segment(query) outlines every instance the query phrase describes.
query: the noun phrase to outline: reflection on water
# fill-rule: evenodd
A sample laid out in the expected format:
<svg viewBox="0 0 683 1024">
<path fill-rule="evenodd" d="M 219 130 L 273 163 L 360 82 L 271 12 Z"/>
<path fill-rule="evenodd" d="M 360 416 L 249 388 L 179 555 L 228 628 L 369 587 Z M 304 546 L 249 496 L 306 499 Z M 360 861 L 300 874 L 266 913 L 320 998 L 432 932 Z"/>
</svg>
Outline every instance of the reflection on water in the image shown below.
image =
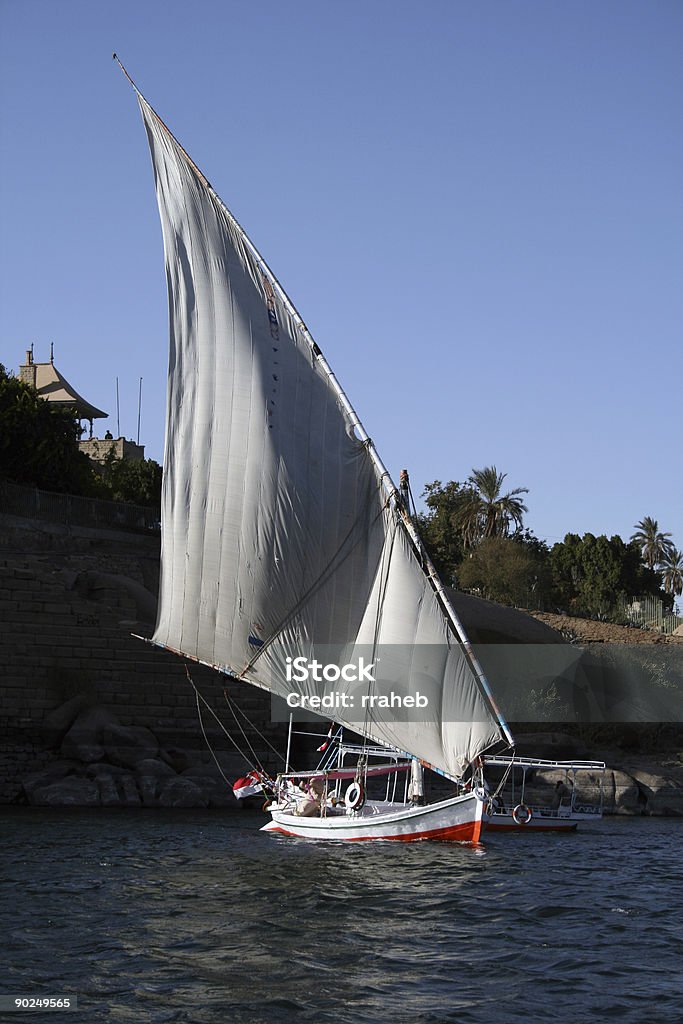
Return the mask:
<svg viewBox="0 0 683 1024">
<path fill-rule="evenodd" d="M 318 844 L 259 833 L 260 816 L 227 817 L 203 813 L 58 812 L 20 809 L 3 815 L 5 885 L 1 917 L 6 968 L 0 985 L 4 993 L 79 996 L 79 1009 L 64 1021 L 185 1021 L 206 1024 L 312 1021 L 360 1022 L 489 1022 L 603 1020 L 677 1022 L 679 1016 L 682 878 L 677 859 L 683 823 L 670 820 L 612 820 L 570 836 L 499 835 L 477 849 L 453 844 Z"/>
</svg>

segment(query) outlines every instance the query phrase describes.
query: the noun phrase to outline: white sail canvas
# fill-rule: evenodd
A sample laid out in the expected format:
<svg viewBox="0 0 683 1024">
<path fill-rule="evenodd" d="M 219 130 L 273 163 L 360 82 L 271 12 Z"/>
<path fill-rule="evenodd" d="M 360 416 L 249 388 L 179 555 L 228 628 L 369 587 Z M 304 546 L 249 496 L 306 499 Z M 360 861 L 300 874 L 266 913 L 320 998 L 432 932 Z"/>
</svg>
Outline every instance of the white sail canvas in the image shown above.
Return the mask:
<svg viewBox="0 0 683 1024">
<path fill-rule="evenodd" d="M 354 415 L 299 316 L 233 216 L 142 96 L 138 96 L 150 144 L 163 231 L 169 292 L 170 349 L 162 521 L 162 570 L 155 642 L 284 696 L 307 686 L 286 679 L 286 659 L 334 649 L 346 658 L 361 650 L 386 649 L 383 685 L 395 681 L 405 694 L 421 684 L 430 688 L 429 710 L 420 718 L 374 708 L 371 716 L 336 712 L 330 716 L 372 738 L 407 751 L 456 778 L 479 753 L 502 739 L 501 724 L 444 612 L 403 525 L 403 511 L 383 479 L 368 443 L 356 433 Z"/>
</svg>

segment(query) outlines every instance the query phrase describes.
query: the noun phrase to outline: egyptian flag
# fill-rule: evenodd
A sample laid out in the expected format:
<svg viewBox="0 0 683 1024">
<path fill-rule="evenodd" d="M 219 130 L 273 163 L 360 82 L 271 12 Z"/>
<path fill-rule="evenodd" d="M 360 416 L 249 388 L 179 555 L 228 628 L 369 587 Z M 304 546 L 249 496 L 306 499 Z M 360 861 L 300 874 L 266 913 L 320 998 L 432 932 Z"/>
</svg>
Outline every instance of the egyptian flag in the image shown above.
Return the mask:
<svg viewBox="0 0 683 1024">
<path fill-rule="evenodd" d="M 259 776 L 257 772 L 253 771 L 235 781 L 232 785 L 232 790 L 235 797 L 239 800 L 252 796 L 256 796 L 263 792 L 263 788 L 259 780 Z"/>
</svg>

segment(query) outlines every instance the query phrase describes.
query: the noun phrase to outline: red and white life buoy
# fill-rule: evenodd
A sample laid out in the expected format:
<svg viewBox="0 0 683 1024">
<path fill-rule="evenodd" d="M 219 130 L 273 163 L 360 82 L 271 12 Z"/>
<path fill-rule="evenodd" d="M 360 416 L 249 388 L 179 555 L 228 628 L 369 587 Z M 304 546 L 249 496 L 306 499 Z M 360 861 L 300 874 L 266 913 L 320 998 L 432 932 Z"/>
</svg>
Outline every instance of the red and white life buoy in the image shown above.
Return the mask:
<svg viewBox="0 0 683 1024">
<path fill-rule="evenodd" d="M 347 809 L 352 811 L 360 809 L 365 803 L 365 792 L 361 783 L 355 780 L 348 788 L 345 795 L 345 805 Z"/>
<path fill-rule="evenodd" d="M 521 802 L 512 810 L 512 818 L 517 825 L 526 825 L 532 820 L 532 812 L 531 808 Z"/>
</svg>

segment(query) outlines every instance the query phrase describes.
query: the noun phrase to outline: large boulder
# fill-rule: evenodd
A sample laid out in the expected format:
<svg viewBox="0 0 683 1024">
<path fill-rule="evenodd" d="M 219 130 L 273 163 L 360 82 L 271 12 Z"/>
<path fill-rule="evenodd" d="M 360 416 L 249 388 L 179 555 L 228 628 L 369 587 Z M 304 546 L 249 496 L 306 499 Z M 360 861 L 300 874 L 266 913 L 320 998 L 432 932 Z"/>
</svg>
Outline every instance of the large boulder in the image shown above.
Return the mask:
<svg viewBox="0 0 683 1024">
<path fill-rule="evenodd" d="M 167 781 L 160 792 L 159 801 L 160 806 L 171 808 L 206 808 L 209 802 L 198 786 L 190 779 L 176 777 Z"/>
<path fill-rule="evenodd" d="M 61 752 L 65 757 L 85 763 L 100 761 L 105 757 L 105 748 L 103 744 L 104 730 L 118 725 L 118 718 L 114 713 L 101 706 L 94 706 L 83 711 L 77 716 L 71 727 L 64 737 L 61 746 Z"/>
<path fill-rule="evenodd" d="M 99 788 L 101 806 L 105 807 L 120 806 L 121 802 L 120 794 L 114 778 L 108 774 L 103 774 L 96 777 L 95 781 Z"/>
<path fill-rule="evenodd" d="M 187 770 L 196 768 L 202 764 L 204 753 L 198 751 L 171 747 L 161 752 L 160 757 L 176 772 L 180 774 Z"/>
<path fill-rule="evenodd" d="M 85 694 L 78 694 L 60 705 L 46 715 L 39 727 L 39 732 L 46 746 L 57 749 L 78 716 L 83 711 L 92 703 L 91 698 Z"/>
<path fill-rule="evenodd" d="M 125 806 L 140 806 L 142 802 L 136 781 L 132 775 L 127 774 L 119 777 L 117 784 L 121 797 L 121 803 Z"/>
<path fill-rule="evenodd" d="M 155 807 L 159 806 L 159 789 L 163 786 L 162 777 L 157 775 L 137 775 L 137 786 L 143 806 L 148 807 Z"/>
<path fill-rule="evenodd" d="M 30 774 L 22 780 L 23 790 L 29 803 L 34 803 L 33 797 L 36 791 L 43 789 L 67 777 L 75 775 L 81 767 L 80 763 L 70 760 L 54 762 L 44 769 Z"/>
<path fill-rule="evenodd" d="M 116 780 L 121 776 L 129 773 L 129 769 L 106 762 L 101 761 L 85 766 L 84 773 L 86 777 L 100 779 L 105 776 Z"/>
<path fill-rule="evenodd" d="M 35 790 L 31 803 L 37 806 L 100 806 L 100 790 L 98 784 L 93 780 L 71 776 L 52 783 L 44 788 Z"/>
<path fill-rule="evenodd" d="M 208 802 L 209 807 L 230 807 L 235 808 L 237 804 L 230 785 L 226 782 L 216 767 L 205 765 L 200 767 L 189 769 L 181 774 L 183 779 L 188 779 L 196 785 Z"/>
<path fill-rule="evenodd" d="M 137 762 L 135 766 L 136 775 L 139 777 L 144 776 L 149 776 L 161 778 L 175 777 L 176 773 L 167 763 L 159 758 L 145 758 Z"/>
<path fill-rule="evenodd" d="M 102 734 L 102 739 L 107 758 L 113 763 L 128 768 L 134 768 L 141 761 L 155 757 L 159 751 L 158 743 L 153 733 L 145 727 L 139 726 L 123 726 L 116 724 L 112 724 L 105 727 Z"/>
<path fill-rule="evenodd" d="M 683 786 L 675 779 L 649 771 L 631 769 L 630 773 L 639 789 L 641 796 L 645 803 L 644 812 L 649 815 L 666 816 L 683 816 Z"/>
<path fill-rule="evenodd" d="M 142 803 L 146 807 L 152 807 L 159 806 L 159 795 L 168 780 L 177 778 L 176 774 L 170 766 L 159 758 L 147 758 L 138 762 L 135 767 L 136 780 Z"/>
<path fill-rule="evenodd" d="M 605 772 L 604 795 L 604 808 L 606 812 L 630 815 L 640 815 L 644 813 L 646 801 L 633 777 L 622 770 L 609 770 Z"/>
</svg>

